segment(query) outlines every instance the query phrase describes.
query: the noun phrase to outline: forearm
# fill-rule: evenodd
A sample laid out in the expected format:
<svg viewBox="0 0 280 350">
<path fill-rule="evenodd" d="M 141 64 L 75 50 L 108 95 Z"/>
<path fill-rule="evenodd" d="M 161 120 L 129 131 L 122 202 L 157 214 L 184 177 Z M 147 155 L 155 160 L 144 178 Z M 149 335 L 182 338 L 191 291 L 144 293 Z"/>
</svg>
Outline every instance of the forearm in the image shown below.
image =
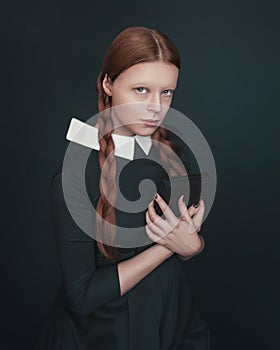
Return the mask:
<svg viewBox="0 0 280 350">
<path fill-rule="evenodd" d="M 167 259 L 173 255 L 173 252 L 161 245 L 155 244 L 150 247 L 132 258 L 118 263 L 118 270 L 120 286 L 121 291 L 121 295 L 125 294 L 158 266 Z"/>
</svg>

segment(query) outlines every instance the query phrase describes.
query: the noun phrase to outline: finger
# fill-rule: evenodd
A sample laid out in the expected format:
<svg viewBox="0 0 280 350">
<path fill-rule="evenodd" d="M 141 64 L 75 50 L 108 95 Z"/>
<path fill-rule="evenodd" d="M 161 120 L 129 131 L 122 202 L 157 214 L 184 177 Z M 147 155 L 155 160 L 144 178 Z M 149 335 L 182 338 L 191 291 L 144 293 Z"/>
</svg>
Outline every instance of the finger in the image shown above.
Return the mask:
<svg viewBox="0 0 280 350">
<path fill-rule="evenodd" d="M 146 213 L 146 219 L 148 226 L 149 229 L 156 235 L 160 237 L 163 237 L 164 235 L 161 229 L 150 220 L 148 210 Z"/>
<path fill-rule="evenodd" d="M 169 221 L 167 220 L 162 219 L 161 217 L 157 215 L 154 209 L 153 200 L 148 206 L 148 212 L 147 210 L 148 216 L 148 220 L 152 221 L 161 231 L 161 237 L 163 237 L 169 233 L 176 225 L 170 225 Z M 176 219 L 179 221 L 180 221 L 178 218 Z"/>
<path fill-rule="evenodd" d="M 153 242 L 156 242 L 160 240 L 162 238 L 154 234 L 150 228 L 149 229 L 148 225 L 145 225 L 145 229 L 148 236 Z"/>
<path fill-rule="evenodd" d="M 163 223 L 165 220 L 160 217 L 156 212 L 154 206 L 154 202 L 153 200 L 149 203 L 148 208 L 148 212 L 150 220 L 155 224 L 161 228 L 162 228 L 163 224 Z"/>
<path fill-rule="evenodd" d="M 198 229 L 193 219 L 192 219 L 189 224 L 188 231 L 189 234 L 193 234 L 198 232 Z"/>
<path fill-rule="evenodd" d="M 171 209 L 164 200 L 157 192 L 156 195 L 155 199 L 166 218 L 169 223 L 175 226 L 176 226 L 178 219 L 175 215 Z"/>
<path fill-rule="evenodd" d="M 178 202 L 178 207 L 180 212 L 181 218 L 181 220 L 186 220 L 184 221 L 190 222 L 191 218 L 191 217 L 188 210 L 186 205 L 184 201 L 183 200 L 184 195 L 183 195 L 179 197 Z"/>
<path fill-rule="evenodd" d="M 198 212 L 194 215 L 193 220 L 195 224 L 196 227 L 200 229 L 202 223 L 205 210 L 205 205 L 203 200 L 201 199 L 199 203 Z"/>
<path fill-rule="evenodd" d="M 192 205 L 188 208 L 188 211 L 191 217 L 198 212 L 199 208 L 198 210 L 198 206 L 197 208 Z"/>
</svg>

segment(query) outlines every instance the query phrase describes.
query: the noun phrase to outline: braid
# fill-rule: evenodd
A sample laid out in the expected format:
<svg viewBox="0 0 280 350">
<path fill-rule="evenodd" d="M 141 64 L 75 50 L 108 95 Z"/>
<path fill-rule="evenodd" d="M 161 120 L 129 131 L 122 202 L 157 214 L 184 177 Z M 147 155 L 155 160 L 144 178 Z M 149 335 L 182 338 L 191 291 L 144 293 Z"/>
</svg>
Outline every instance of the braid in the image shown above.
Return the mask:
<svg viewBox="0 0 280 350">
<path fill-rule="evenodd" d="M 174 143 L 168 140 L 167 141 L 168 135 L 168 131 L 166 128 L 159 126 L 152 136 L 152 139 L 160 142 L 167 146 L 163 150 L 158 143 L 154 143 L 155 147 L 158 149 L 161 159 L 163 163 L 167 168 L 168 169 L 170 169 L 170 174 L 171 176 L 182 175 L 186 175 L 186 171 L 184 167 L 182 167 L 174 157 L 175 152 L 178 156 L 179 154 L 179 147 Z"/>
<path fill-rule="evenodd" d="M 100 81 L 102 81 L 99 76 L 97 83 L 97 90 L 99 89 L 98 107 L 100 112 L 98 120 L 98 135 L 100 147 L 99 156 L 99 166 L 102 170 L 99 183 L 100 196 L 97 205 L 97 212 L 99 215 L 96 220 L 97 226 L 96 225 L 97 231 L 96 235 L 97 239 L 97 245 L 100 251 L 108 258 L 112 260 L 117 260 L 121 255 L 118 248 L 114 247 L 115 237 L 116 233 L 114 227 L 106 224 L 108 222 L 112 225 L 116 225 L 116 219 L 114 207 L 117 197 L 117 191 L 115 178 L 116 176 L 116 162 L 115 157 L 111 155 L 114 154 L 114 143 L 111 135 L 112 131 L 107 132 L 107 130 L 113 130 L 112 120 L 110 116 L 110 98 L 103 90 L 100 85 Z M 107 237 L 109 237 L 112 245 L 102 244 L 102 232 L 106 232 Z M 105 193 L 110 193 L 110 197 L 112 204 L 106 198 Z"/>
<path fill-rule="evenodd" d="M 111 115 L 112 97 L 107 95 L 103 87 L 104 79 L 107 73 L 113 83 L 120 74 L 137 63 L 144 62 L 152 62 L 161 61 L 176 66 L 179 70 L 181 66 L 180 56 L 178 50 L 168 37 L 159 31 L 140 26 L 126 28 L 113 40 L 106 53 L 103 62 L 101 70 L 96 82 L 96 90 L 98 94 L 98 108 L 99 112 L 98 125 L 98 136 L 100 147 L 98 158 L 99 160 L 99 166 L 102 171 L 99 182 L 100 196 L 97 203 L 96 228 L 97 245 L 100 251 L 110 260 L 115 261 L 119 259 L 122 254 L 116 244 L 116 220 L 115 207 L 118 191 L 116 181 L 117 168 L 114 153 L 115 147 L 112 135 L 113 128 Z M 186 174 L 185 168 L 180 165 L 173 154 L 179 154 L 179 147 L 174 143 L 168 140 L 168 130 L 161 126 L 152 134 L 152 139 L 156 148 L 157 148 L 164 167 L 169 170 L 170 176 L 182 175 Z M 109 240 L 106 240 L 107 245 L 102 243 L 105 233 Z M 106 193 L 110 193 L 110 203 L 106 197 Z M 162 143 L 165 147 L 160 147 Z"/>
<path fill-rule="evenodd" d="M 98 201 L 96 210 L 99 215 L 96 220 L 97 228 L 96 236 L 97 238 L 97 245 L 100 251 L 109 259 L 114 261 L 120 258 L 121 254 L 118 248 L 114 246 L 116 232 L 114 226 L 108 226 L 107 221 L 112 225 L 116 225 L 116 219 L 114 203 L 116 203 L 118 190 L 116 184 L 116 160 L 114 155 L 114 143 L 111 134 L 113 129 L 112 120 L 110 114 L 110 97 L 101 89 L 98 100 L 99 115 L 98 122 L 98 135 L 100 147 L 99 154 L 99 166 L 102 170 L 99 183 L 100 196 Z M 152 136 L 152 139 L 162 143 L 167 146 L 163 150 L 158 143 L 153 143 L 159 152 L 163 164 L 170 169 L 171 176 L 181 175 L 185 175 L 186 171 L 181 166 L 174 157 L 174 152 L 178 155 L 179 151 L 179 147 L 174 143 L 168 140 L 168 132 L 166 128 L 159 126 Z M 110 245 L 102 243 L 102 232 L 106 232 L 106 236 L 110 238 Z M 110 193 L 111 204 L 106 198 L 105 193 Z M 101 80 L 100 76 L 97 81 L 97 89 L 100 88 L 98 84 Z"/>
</svg>

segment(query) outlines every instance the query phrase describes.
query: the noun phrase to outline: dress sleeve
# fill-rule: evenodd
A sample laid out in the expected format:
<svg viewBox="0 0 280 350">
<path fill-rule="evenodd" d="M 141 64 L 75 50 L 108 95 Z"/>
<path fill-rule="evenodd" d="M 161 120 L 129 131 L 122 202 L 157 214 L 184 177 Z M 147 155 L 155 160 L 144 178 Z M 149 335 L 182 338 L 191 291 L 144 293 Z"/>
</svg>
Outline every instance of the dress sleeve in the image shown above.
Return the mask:
<svg viewBox="0 0 280 350">
<path fill-rule="evenodd" d="M 97 268 L 96 263 L 95 247 L 96 241 L 82 230 L 72 217 L 66 205 L 62 184 L 62 173 L 58 173 L 52 179 L 50 186 L 50 204 L 51 216 L 58 256 L 61 273 L 62 283 L 68 299 L 74 312 L 81 316 L 85 317 L 91 314 L 96 309 L 121 296 L 117 264 L 108 265 Z M 75 215 L 82 216 L 92 215 L 87 199 L 74 191 L 71 194 L 71 200 L 75 202 Z M 79 191 L 79 184 L 75 182 L 75 178 L 69 175 L 69 181 L 73 181 L 75 188 Z"/>
</svg>

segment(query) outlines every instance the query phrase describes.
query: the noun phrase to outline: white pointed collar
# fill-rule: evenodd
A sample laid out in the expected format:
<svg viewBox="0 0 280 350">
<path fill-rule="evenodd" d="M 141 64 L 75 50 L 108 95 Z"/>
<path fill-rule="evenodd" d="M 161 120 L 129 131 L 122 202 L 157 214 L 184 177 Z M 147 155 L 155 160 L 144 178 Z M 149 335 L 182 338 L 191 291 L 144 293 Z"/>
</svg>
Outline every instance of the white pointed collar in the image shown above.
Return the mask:
<svg viewBox="0 0 280 350">
<path fill-rule="evenodd" d="M 82 145 L 96 150 L 100 149 L 98 138 L 98 128 L 90 125 L 76 118 L 72 118 L 66 135 L 66 139 L 68 140 Z M 126 159 L 133 160 L 134 155 L 135 139 L 139 145 L 147 156 L 152 145 L 152 141 L 151 136 L 142 136 L 138 135 L 130 136 L 121 135 L 112 133 L 112 136 L 115 147 L 114 155 L 121 157 Z"/>
</svg>

